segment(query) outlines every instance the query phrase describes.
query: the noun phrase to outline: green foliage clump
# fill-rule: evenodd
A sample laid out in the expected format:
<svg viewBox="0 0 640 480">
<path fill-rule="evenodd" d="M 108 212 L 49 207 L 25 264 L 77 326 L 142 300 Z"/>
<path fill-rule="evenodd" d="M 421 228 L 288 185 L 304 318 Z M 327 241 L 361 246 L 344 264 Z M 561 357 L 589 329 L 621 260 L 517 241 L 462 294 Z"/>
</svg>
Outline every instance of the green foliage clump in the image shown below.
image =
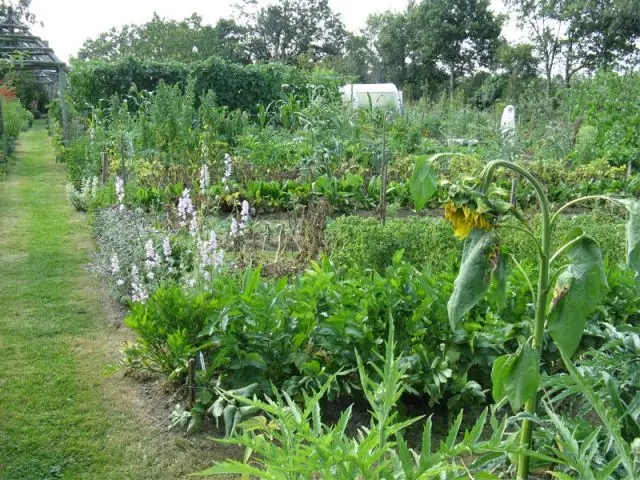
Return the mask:
<svg viewBox="0 0 640 480">
<path fill-rule="evenodd" d="M 32 113 L 23 107 L 21 103 L 15 100 L 3 99 L 3 115 L 5 136 L 6 135 L 11 138 L 16 139 L 23 130 L 32 124 L 34 118 Z"/>
<path fill-rule="evenodd" d="M 598 129 L 595 143 L 596 151 L 596 158 L 605 158 L 613 165 L 624 165 L 631 161 L 637 164 L 640 159 L 640 117 L 638 113 L 638 93 L 640 89 L 640 75 L 633 73 L 622 75 L 612 72 L 601 71 L 593 78 L 578 81 L 566 93 L 572 118 L 582 118 L 586 124 Z"/>
<path fill-rule="evenodd" d="M 587 163 L 593 161 L 597 152 L 597 141 L 598 129 L 590 125 L 583 125 L 578 132 L 576 138 L 575 155 L 578 162 L 583 163 Z"/>
<path fill-rule="evenodd" d="M 481 335 L 470 336 L 465 331 L 451 332 L 446 321 L 446 298 L 450 291 L 450 276 L 433 275 L 428 269 L 421 272 L 401 260 L 401 251 L 382 275 L 362 271 L 344 275 L 325 259 L 294 279 L 270 280 L 261 278 L 260 270 L 247 270 L 242 277 L 221 273 L 213 277 L 206 287 L 216 294 L 208 296 L 205 322 L 190 326 L 189 340 L 183 335 L 182 312 L 191 309 L 180 306 L 184 301 L 201 304 L 196 290 L 180 293 L 164 288 L 151 294 L 145 305 L 135 305 L 126 323 L 137 333 L 139 346 L 130 350 L 128 364 L 158 369 L 179 381 L 184 381 L 184 372 L 169 344 L 169 339 L 178 336 L 181 352 L 201 352 L 208 367 L 199 380 L 203 388 L 213 388 L 214 380 L 221 376 L 225 388 L 238 388 L 256 382 L 264 393 L 273 384 L 293 395 L 305 387 L 316 386 L 330 375 L 356 367 L 356 350 L 365 363 L 376 356 L 391 313 L 398 330 L 398 350 L 404 353 L 406 364 L 412 366 L 406 380 L 413 392 L 427 395 L 432 405 L 446 399 L 454 404 L 485 400 L 479 380 L 488 373 L 490 359 L 500 353 L 516 330 L 512 329 L 494 332 L 500 339 L 494 342 Z M 342 375 L 332 393 L 349 391 L 359 386 L 353 375 Z"/>
</svg>

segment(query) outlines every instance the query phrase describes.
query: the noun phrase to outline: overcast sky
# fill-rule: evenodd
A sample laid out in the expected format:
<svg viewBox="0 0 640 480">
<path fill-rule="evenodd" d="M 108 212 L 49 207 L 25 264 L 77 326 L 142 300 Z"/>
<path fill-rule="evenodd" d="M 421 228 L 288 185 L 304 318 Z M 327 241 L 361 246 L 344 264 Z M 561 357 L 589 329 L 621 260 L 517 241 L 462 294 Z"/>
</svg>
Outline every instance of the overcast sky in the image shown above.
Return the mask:
<svg viewBox="0 0 640 480">
<path fill-rule="evenodd" d="M 131 23 L 143 23 L 150 20 L 155 10 L 160 16 L 175 19 L 182 19 L 196 12 L 202 15 L 206 23 L 215 23 L 218 18 L 231 16 L 233 12 L 232 5 L 235 0 L 32 0 L 32 10 L 38 21 L 43 23 L 44 27 L 37 25 L 32 28 L 33 33 L 48 41 L 59 57 L 66 62 L 71 55 L 75 55 L 86 39 L 93 38 L 115 26 Z M 332 8 L 341 14 L 344 22 L 349 30 L 356 31 L 363 27 L 368 14 L 390 10 L 403 10 L 408 2 L 400 0 L 329 0 Z M 491 0 L 495 7 L 500 8 L 502 0 Z M 506 37 L 512 39 L 515 34 L 511 28 Z"/>
</svg>

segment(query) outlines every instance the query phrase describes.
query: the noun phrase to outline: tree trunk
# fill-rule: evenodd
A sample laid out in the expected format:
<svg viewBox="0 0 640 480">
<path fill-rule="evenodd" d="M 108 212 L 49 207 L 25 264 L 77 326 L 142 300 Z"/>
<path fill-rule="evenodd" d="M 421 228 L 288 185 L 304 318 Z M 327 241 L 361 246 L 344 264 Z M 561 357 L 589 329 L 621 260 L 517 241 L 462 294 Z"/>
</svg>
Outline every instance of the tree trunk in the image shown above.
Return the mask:
<svg viewBox="0 0 640 480">
<path fill-rule="evenodd" d="M 452 64 L 451 63 L 450 68 L 449 87 L 450 99 L 452 102 L 454 98 L 455 84 L 455 80 L 454 65 Z"/>
</svg>

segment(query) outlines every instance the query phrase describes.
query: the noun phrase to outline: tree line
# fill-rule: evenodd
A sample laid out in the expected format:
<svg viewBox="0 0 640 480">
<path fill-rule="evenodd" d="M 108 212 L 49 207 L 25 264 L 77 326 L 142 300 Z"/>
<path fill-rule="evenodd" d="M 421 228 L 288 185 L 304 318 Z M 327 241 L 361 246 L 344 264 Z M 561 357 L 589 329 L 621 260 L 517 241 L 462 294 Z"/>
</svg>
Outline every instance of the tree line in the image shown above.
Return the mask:
<svg viewBox="0 0 640 480">
<path fill-rule="evenodd" d="M 181 21 L 160 18 L 157 14 L 146 24 L 115 27 L 84 43 L 76 57 L 81 60 L 96 59 L 112 60 L 125 56 L 154 60 L 198 61 L 214 56 L 238 63 L 280 62 L 310 69 L 330 69 L 357 82 L 391 82 L 403 88 L 410 97 L 433 96 L 444 91 L 452 95 L 457 89 L 472 90 L 479 104 L 489 104 L 507 90 L 518 92 L 529 81 L 544 81 L 547 93 L 551 93 L 554 82 L 561 80 L 568 85 L 575 75 L 602 69 L 636 69 L 640 63 L 640 0 L 503 0 L 511 19 L 522 32 L 523 42 L 512 44 L 506 41 L 503 32 L 509 17 L 490 10 L 490 0 L 410 0 L 403 11 L 372 14 L 358 33 L 348 32 L 339 14 L 332 10 L 327 0 L 280 0 L 266 6 L 255 0 L 238 0 L 233 18 L 223 18 L 210 26 L 196 13 Z M 29 0 L 19 0 L 22 6 L 28 6 Z"/>
</svg>

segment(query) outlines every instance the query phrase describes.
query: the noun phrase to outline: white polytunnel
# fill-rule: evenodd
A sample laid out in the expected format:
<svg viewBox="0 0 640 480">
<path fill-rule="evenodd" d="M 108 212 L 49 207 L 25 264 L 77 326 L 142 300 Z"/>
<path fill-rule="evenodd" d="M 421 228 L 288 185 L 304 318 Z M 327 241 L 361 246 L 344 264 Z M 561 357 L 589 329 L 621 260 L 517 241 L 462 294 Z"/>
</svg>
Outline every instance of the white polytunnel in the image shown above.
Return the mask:
<svg viewBox="0 0 640 480">
<path fill-rule="evenodd" d="M 403 106 L 403 96 L 401 91 L 399 91 L 395 85 L 391 83 L 386 83 L 382 84 L 349 84 L 339 87 L 343 100 L 348 103 L 352 103 L 355 108 L 389 108 L 400 111 Z"/>
</svg>

